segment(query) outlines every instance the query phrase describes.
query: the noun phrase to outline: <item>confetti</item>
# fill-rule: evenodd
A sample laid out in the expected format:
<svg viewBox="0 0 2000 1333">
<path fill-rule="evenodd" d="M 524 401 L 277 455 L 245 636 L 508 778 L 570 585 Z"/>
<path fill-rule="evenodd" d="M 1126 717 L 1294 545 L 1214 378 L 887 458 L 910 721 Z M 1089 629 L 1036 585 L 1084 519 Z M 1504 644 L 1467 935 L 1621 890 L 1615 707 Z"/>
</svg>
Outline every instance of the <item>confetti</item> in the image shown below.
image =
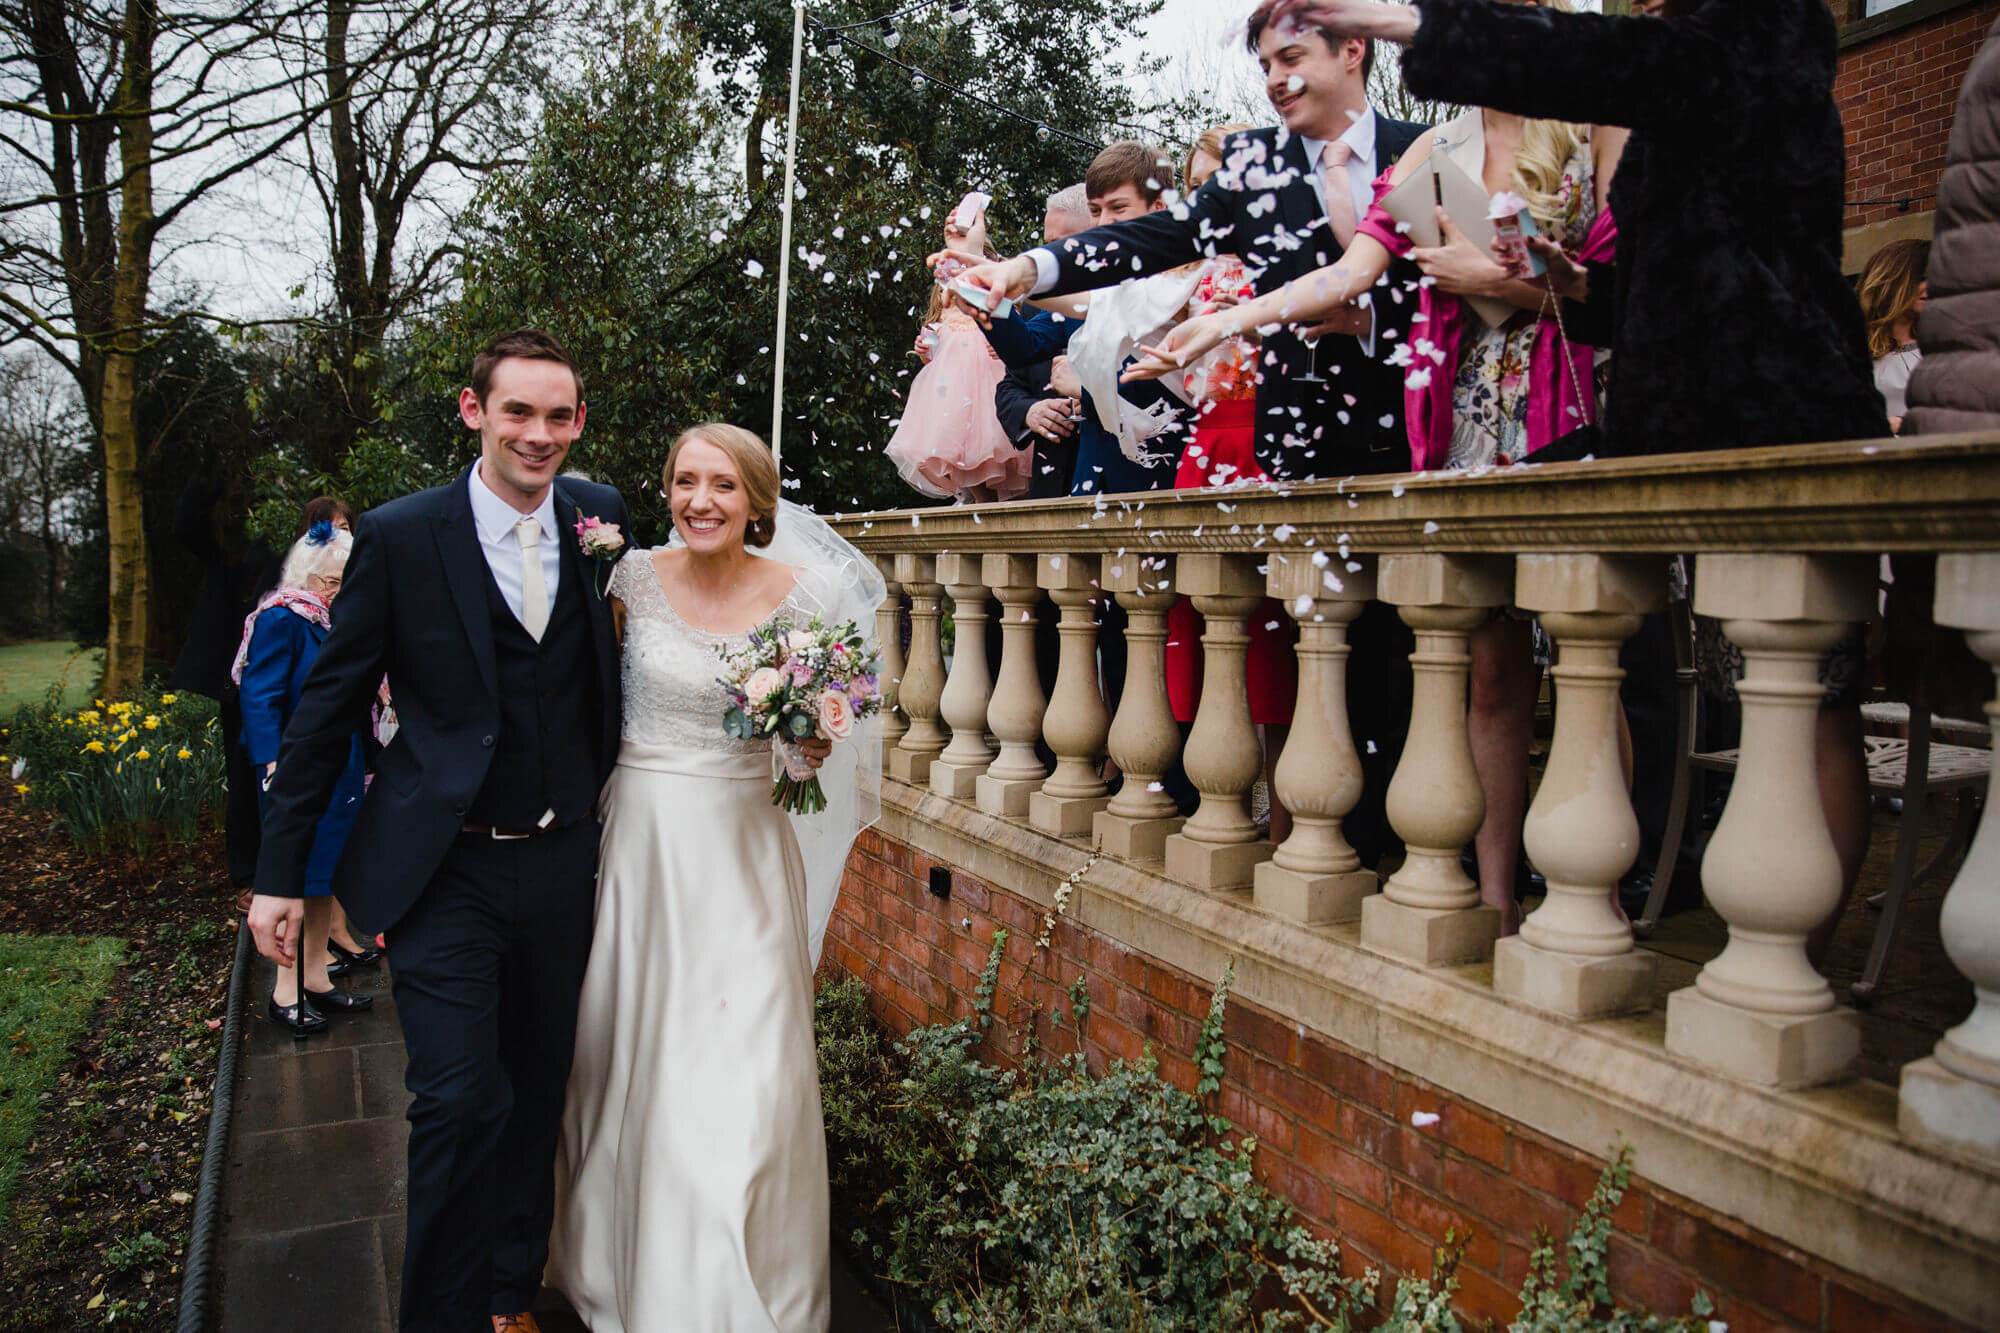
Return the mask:
<svg viewBox="0 0 2000 1333">
<path fill-rule="evenodd" d="M 1428 1112 L 1418 1111 L 1412 1113 L 1411 1120 L 1412 1127 L 1425 1128 L 1438 1124 L 1442 1118 L 1439 1114 Z"/>
</svg>

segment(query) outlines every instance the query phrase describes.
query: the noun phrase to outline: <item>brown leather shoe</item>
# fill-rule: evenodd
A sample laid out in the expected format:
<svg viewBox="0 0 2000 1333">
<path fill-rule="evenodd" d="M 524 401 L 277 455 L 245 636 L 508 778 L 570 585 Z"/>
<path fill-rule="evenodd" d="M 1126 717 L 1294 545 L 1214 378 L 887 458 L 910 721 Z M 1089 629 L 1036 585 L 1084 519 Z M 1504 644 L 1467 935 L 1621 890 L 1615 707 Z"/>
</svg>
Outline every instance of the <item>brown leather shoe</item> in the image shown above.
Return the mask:
<svg viewBox="0 0 2000 1333">
<path fill-rule="evenodd" d="M 506 1315 L 491 1315 L 494 1333 L 542 1333 L 538 1322 L 532 1312 Z"/>
</svg>

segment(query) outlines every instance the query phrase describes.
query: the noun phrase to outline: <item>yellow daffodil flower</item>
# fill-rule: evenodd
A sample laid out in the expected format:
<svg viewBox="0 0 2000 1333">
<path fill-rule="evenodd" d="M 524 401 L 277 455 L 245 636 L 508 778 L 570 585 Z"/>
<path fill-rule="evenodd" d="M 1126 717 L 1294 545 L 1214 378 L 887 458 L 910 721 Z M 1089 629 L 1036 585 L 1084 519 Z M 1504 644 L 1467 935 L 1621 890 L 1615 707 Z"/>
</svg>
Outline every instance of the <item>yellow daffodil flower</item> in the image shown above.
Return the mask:
<svg viewBox="0 0 2000 1333">
<path fill-rule="evenodd" d="M 30 786 L 27 784 L 16 784 L 15 789 L 18 795 L 25 796 L 30 793 Z"/>
<path fill-rule="evenodd" d="M 186 748 L 182 748 L 176 753 L 176 758 L 182 760 L 187 760 L 192 758 L 192 752 Z"/>
<path fill-rule="evenodd" d="M 133 754 L 132 759 L 140 761 L 151 759 L 150 751 L 142 748 Z"/>
<path fill-rule="evenodd" d="M 98 740 L 92 740 L 85 745 L 84 750 L 89 753 L 100 754 L 105 753 L 105 747 L 102 741 Z"/>
<path fill-rule="evenodd" d="M 173 693 L 169 693 L 162 696 L 161 701 L 163 705 L 171 706 L 177 702 L 177 694 Z"/>
<path fill-rule="evenodd" d="M 157 730 L 160 725 L 160 720 L 157 715 L 149 715 L 144 718 L 143 726 L 148 730 Z"/>
</svg>

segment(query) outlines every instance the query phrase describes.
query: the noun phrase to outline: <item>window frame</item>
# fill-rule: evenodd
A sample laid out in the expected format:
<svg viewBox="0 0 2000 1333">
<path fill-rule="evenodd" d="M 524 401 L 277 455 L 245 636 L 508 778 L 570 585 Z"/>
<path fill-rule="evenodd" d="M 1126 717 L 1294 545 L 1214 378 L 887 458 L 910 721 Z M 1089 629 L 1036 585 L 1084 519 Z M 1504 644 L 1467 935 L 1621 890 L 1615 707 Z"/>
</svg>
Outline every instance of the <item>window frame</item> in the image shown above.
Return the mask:
<svg viewBox="0 0 2000 1333">
<path fill-rule="evenodd" d="M 1839 20 L 1839 46 L 1842 50 L 1879 39 L 1907 27 L 1911 27 L 1972 4 L 1979 0 L 1910 0 L 1875 15 L 1865 15 L 1866 0 L 1836 0 L 1835 13 L 1848 15 Z"/>
</svg>

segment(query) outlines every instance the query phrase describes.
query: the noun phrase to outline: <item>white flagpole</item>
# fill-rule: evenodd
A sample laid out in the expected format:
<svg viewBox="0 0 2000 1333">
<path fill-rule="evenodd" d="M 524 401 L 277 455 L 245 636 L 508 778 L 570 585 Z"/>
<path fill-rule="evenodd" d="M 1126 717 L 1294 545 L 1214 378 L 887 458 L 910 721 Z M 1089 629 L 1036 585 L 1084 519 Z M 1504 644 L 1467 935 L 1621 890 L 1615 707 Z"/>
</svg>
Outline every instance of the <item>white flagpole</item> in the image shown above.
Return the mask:
<svg viewBox="0 0 2000 1333">
<path fill-rule="evenodd" d="M 773 457 L 782 473 L 782 412 L 787 344 L 789 279 L 793 246 L 791 239 L 795 191 L 794 187 L 805 8 L 804 0 L 794 0 L 794 24 L 781 222 L 781 235 L 771 439 Z"/>
</svg>

